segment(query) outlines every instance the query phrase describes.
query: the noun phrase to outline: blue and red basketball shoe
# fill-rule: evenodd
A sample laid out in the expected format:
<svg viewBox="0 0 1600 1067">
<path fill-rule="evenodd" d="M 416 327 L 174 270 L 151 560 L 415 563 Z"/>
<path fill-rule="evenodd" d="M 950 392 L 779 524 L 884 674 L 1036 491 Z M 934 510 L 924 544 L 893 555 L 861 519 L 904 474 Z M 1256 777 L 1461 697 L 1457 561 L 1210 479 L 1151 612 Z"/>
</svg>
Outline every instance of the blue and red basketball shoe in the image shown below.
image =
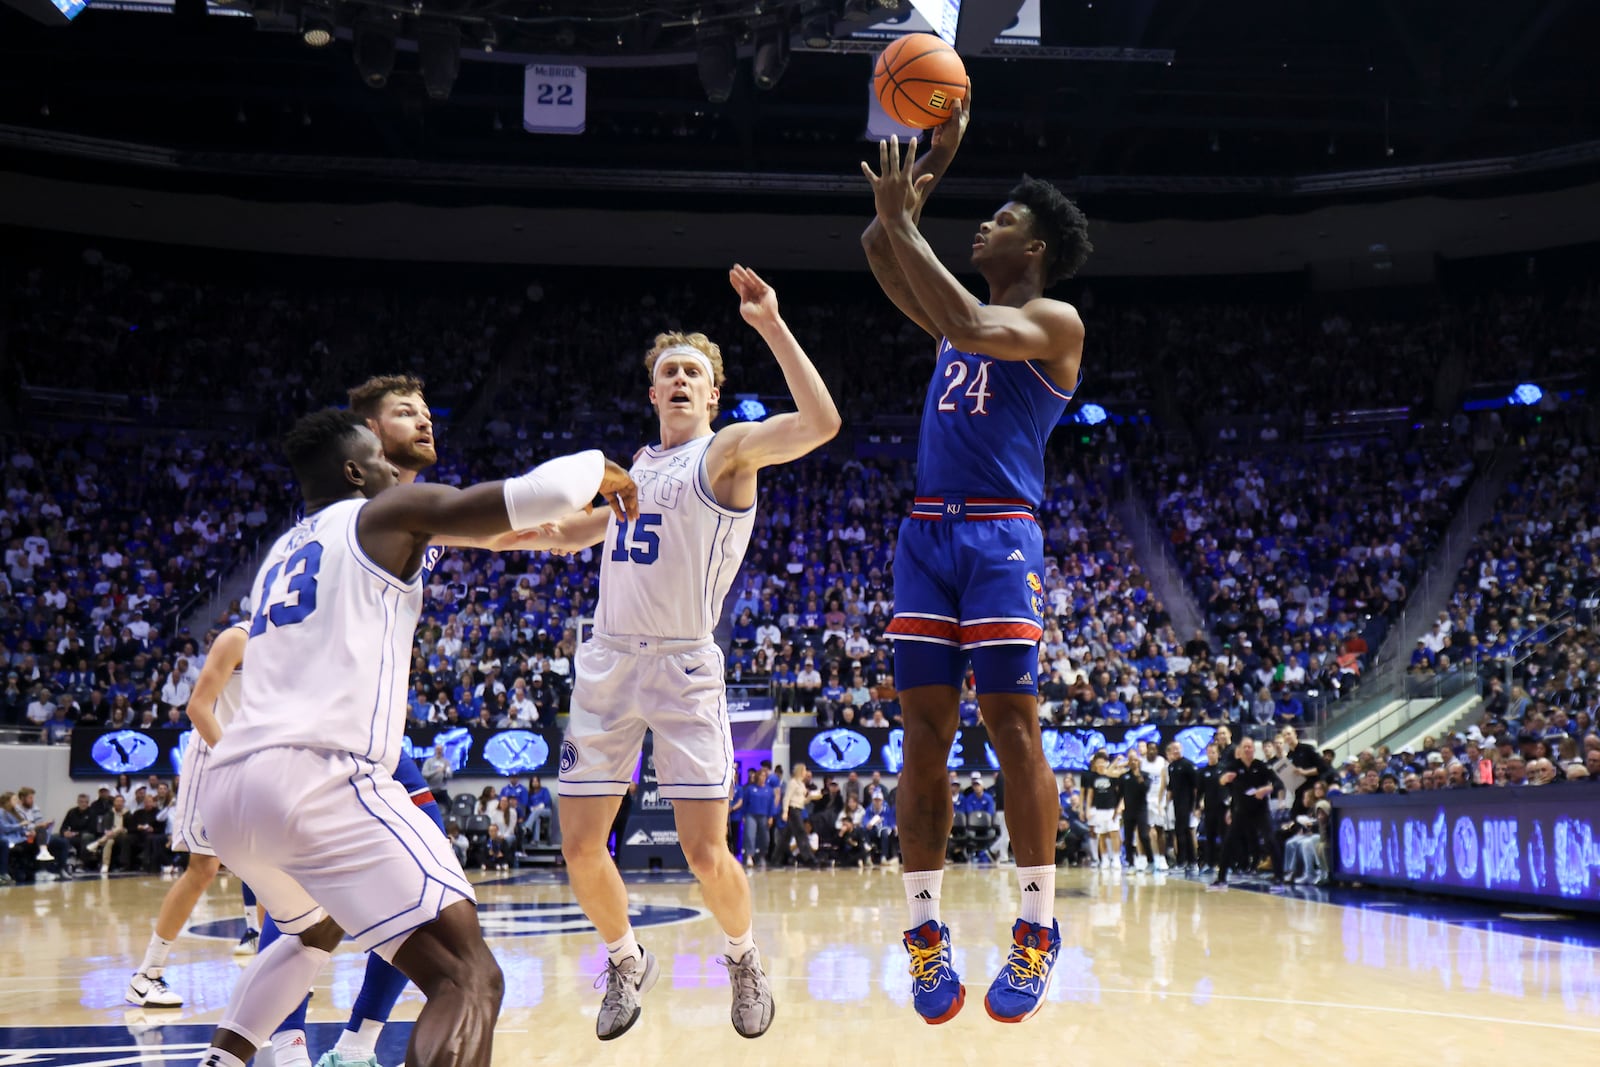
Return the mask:
<svg viewBox="0 0 1600 1067">
<path fill-rule="evenodd" d="M 904 943 L 910 957 L 910 973 L 913 979 L 913 1001 L 916 1012 L 929 1024 L 941 1024 L 955 1017 L 964 1005 L 965 988 L 952 966 L 948 926 L 931 921 L 904 933 Z"/>
<path fill-rule="evenodd" d="M 1018 919 L 1013 928 L 1013 943 L 1005 964 L 991 985 L 985 999 L 985 1006 L 990 1017 L 999 1022 L 1018 1023 L 1030 1018 L 1043 1004 L 1059 949 L 1059 928 L 1054 919 L 1049 927 Z"/>
</svg>

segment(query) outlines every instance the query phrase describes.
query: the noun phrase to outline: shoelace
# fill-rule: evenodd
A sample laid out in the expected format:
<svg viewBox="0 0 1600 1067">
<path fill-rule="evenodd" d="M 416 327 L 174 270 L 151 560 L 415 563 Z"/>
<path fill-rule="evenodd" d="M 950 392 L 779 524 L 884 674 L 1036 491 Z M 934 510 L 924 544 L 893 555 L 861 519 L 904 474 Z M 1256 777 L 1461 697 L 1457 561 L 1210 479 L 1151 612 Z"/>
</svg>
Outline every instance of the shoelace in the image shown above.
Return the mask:
<svg viewBox="0 0 1600 1067">
<path fill-rule="evenodd" d="M 921 946 L 911 942 L 907 942 L 911 958 L 910 972 L 915 981 L 933 983 L 940 977 L 939 973 L 944 967 L 942 956 L 943 945 Z"/>
<path fill-rule="evenodd" d="M 605 985 L 606 993 L 602 1003 L 610 1002 L 615 996 L 621 995 L 623 984 L 633 984 L 636 989 L 636 984 L 632 982 L 631 976 L 623 972 L 619 966 L 609 960 L 606 965 L 606 970 L 598 975 L 592 987 L 598 989 Z M 613 976 L 616 982 L 613 984 Z"/>
<path fill-rule="evenodd" d="M 723 961 L 729 972 L 735 991 L 735 1001 L 742 1006 L 754 1006 L 760 1002 L 760 972 L 758 966 L 753 962 L 748 966 L 741 961 L 737 962 L 725 956 Z"/>
<path fill-rule="evenodd" d="M 1048 953 L 1037 948 L 1014 944 L 1007 961 L 1007 969 L 1012 972 L 1014 982 L 1043 978 L 1048 970 L 1049 957 Z"/>
</svg>

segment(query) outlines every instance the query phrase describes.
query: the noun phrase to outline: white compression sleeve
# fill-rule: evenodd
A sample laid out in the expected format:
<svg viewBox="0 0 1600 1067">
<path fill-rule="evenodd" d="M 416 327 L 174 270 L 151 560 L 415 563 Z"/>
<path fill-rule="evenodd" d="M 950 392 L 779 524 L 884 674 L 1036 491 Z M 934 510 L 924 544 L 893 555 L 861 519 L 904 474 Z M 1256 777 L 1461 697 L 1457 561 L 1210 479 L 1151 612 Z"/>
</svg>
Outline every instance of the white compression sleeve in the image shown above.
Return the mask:
<svg viewBox="0 0 1600 1067">
<path fill-rule="evenodd" d="M 509 519 L 514 530 L 527 530 L 563 517 L 588 505 L 598 490 L 605 468 L 604 454 L 597 449 L 549 460 L 523 475 L 504 480 L 504 495 Z"/>
</svg>

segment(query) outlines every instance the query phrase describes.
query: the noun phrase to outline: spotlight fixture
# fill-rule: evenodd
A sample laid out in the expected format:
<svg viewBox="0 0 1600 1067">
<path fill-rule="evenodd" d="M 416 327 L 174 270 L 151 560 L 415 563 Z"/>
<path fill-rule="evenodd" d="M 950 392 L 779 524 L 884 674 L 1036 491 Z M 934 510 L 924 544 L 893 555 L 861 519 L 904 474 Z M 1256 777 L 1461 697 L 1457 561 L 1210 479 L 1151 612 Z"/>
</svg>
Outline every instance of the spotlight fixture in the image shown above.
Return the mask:
<svg viewBox="0 0 1600 1067">
<path fill-rule="evenodd" d="M 828 47 L 831 42 L 834 22 L 832 5 L 826 0 L 805 0 L 800 9 L 800 37 L 806 47 L 814 49 L 823 49 Z"/>
<path fill-rule="evenodd" d="M 459 28 L 454 23 L 427 21 L 418 26 L 417 41 L 424 83 L 429 98 L 440 101 L 448 99 L 459 72 L 461 39 Z"/>
<path fill-rule="evenodd" d="M 781 22 L 773 22 L 758 28 L 755 35 L 754 80 L 758 89 L 770 90 L 775 87 L 787 69 L 790 56 L 790 44 L 786 26 Z"/>
<path fill-rule="evenodd" d="M 305 44 L 314 48 L 322 48 L 332 43 L 335 35 L 335 23 L 326 11 L 308 7 L 301 14 L 301 35 Z"/>
<path fill-rule="evenodd" d="M 734 39 L 730 28 L 724 25 L 702 26 L 697 39 L 698 67 L 700 81 L 709 101 L 717 104 L 726 103 L 731 96 L 737 71 L 737 58 Z"/>
<path fill-rule="evenodd" d="M 365 15 L 357 22 L 354 35 L 354 59 L 361 77 L 370 88 L 384 88 L 393 69 L 399 23 L 398 16 L 387 12 Z"/>
</svg>

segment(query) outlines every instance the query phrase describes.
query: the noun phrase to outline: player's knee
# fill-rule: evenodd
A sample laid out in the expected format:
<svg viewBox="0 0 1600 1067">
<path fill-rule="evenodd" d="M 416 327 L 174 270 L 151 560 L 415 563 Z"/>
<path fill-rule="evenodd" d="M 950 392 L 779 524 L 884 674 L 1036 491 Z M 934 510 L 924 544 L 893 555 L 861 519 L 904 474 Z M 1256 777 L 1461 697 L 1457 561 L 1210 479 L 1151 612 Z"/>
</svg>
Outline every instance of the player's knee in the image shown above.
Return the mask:
<svg viewBox="0 0 1600 1067">
<path fill-rule="evenodd" d="M 214 880 L 220 869 L 220 861 L 215 857 L 211 857 L 191 854 L 188 864 L 182 876 L 202 890 Z"/>
<path fill-rule="evenodd" d="M 562 856 L 568 865 L 598 862 L 604 859 L 609 859 L 610 854 L 606 846 L 608 833 L 596 835 L 564 830 L 561 845 Z"/>
<path fill-rule="evenodd" d="M 495 957 L 485 944 L 480 951 L 474 953 L 463 976 L 462 985 L 471 995 L 498 1006 L 503 998 L 505 985 L 503 971 Z"/>
<path fill-rule="evenodd" d="M 723 841 L 707 842 L 688 842 L 680 840 L 684 854 L 691 870 L 697 877 L 702 879 L 715 875 L 722 858 L 729 855 L 726 845 Z"/>
<path fill-rule="evenodd" d="M 332 953 L 344 938 L 344 930 L 330 917 L 325 917 L 298 936 L 305 946 Z"/>
</svg>

